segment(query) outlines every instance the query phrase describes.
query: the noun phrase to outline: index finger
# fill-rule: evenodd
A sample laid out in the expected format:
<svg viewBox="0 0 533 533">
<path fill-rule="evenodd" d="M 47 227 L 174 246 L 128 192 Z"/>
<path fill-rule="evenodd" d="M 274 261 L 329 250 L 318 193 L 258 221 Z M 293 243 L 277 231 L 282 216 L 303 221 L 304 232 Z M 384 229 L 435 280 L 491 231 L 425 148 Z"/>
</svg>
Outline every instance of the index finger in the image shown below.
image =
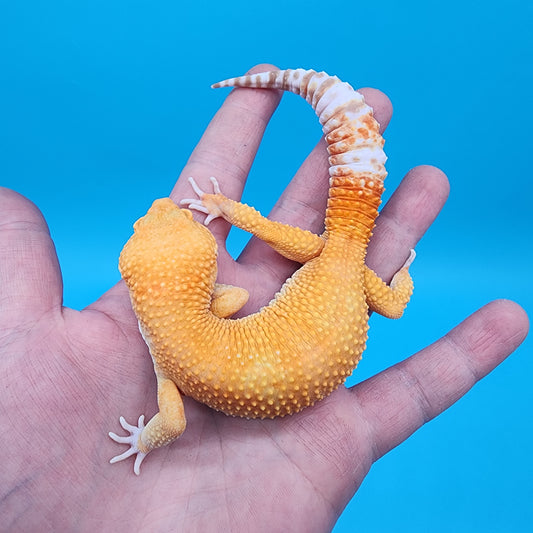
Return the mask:
<svg viewBox="0 0 533 533">
<path fill-rule="evenodd" d="M 209 177 L 215 175 L 224 191 L 230 198 L 239 199 L 266 127 L 281 98 L 281 91 L 262 89 L 251 89 L 236 88 L 228 95 L 220 109 L 213 118 L 182 171 L 170 195 L 175 202 L 191 196 L 191 189 L 187 179 L 190 175 L 208 190 Z M 90 309 L 103 310 L 118 320 L 131 309 L 125 285 L 121 281 L 108 291 L 96 302 L 91 305 Z M 230 228 L 229 224 L 220 219 L 213 222 L 209 228 L 220 243 L 224 241 Z M 260 64 L 251 69 L 250 72 L 261 72 L 278 69 L 274 65 Z"/>
<path fill-rule="evenodd" d="M 237 88 L 230 93 L 219 110 L 213 118 L 181 173 L 177 183 L 170 195 L 175 201 L 191 195 L 190 186 L 185 179 L 191 176 L 209 191 L 208 178 L 212 176 L 216 177 L 225 195 L 236 200 L 240 199 L 248 175 L 267 125 L 281 98 L 281 91 L 266 89 L 255 89 Z M 230 225 L 224 221 L 218 219 L 209 227 L 217 239 L 224 239 L 229 231 Z M 251 69 L 249 73 L 279 70 L 274 65 L 262 64 Z"/>
</svg>

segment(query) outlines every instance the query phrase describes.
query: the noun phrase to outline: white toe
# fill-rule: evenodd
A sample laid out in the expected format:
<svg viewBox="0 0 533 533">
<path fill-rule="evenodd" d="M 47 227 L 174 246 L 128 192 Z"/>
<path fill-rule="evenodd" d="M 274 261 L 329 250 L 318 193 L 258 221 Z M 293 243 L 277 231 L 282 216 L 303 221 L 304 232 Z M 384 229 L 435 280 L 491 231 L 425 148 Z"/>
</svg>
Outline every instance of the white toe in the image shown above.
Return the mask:
<svg viewBox="0 0 533 533">
<path fill-rule="evenodd" d="M 144 415 L 141 415 L 138 420 L 138 425 L 136 426 L 130 424 L 121 416 L 119 420 L 122 428 L 130 433 L 128 436 L 121 436 L 111 432 L 108 433 L 109 437 L 116 442 L 122 444 L 126 444 L 130 446 L 126 451 L 110 459 L 110 463 L 113 464 L 128 458 L 133 455 L 136 455 L 134 466 L 134 473 L 139 476 L 140 472 L 140 466 L 147 453 L 141 452 L 138 447 L 139 438 L 145 426 L 144 423 Z"/>
</svg>

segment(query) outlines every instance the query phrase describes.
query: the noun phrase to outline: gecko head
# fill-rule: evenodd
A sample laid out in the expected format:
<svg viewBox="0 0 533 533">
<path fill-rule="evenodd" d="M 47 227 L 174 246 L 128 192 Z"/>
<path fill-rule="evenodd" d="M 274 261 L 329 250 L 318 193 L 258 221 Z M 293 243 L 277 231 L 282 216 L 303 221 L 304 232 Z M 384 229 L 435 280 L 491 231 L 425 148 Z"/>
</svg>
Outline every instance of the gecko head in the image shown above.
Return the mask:
<svg viewBox="0 0 533 533">
<path fill-rule="evenodd" d="M 133 227 L 136 235 L 163 239 L 164 236 L 170 234 L 174 237 L 179 237 L 183 238 L 190 236 L 199 239 L 203 237 L 208 238 L 212 235 L 204 226 L 193 219 L 192 213 L 189 209 L 181 208 L 169 198 L 164 198 L 155 200 L 145 216 L 136 221 Z"/>
<path fill-rule="evenodd" d="M 178 229 L 182 227 L 186 228 L 189 223 L 193 220 L 192 214 L 189 210 L 180 208 L 169 198 L 162 198 L 154 201 L 147 214 L 135 222 L 134 227 L 135 232 L 156 232 L 166 228 L 167 230 L 171 227 Z"/>
<path fill-rule="evenodd" d="M 134 223 L 134 233 L 124 247 L 120 255 L 119 267 L 123 276 L 135 266 L 143 266 L 152 265 L 150 269 L 159 264 L 161 268 L 170 269 L 170 265 L 179 265 L 185 269 L 189 265 L 201 264 L 205 261 L 210 264 L 215 262 L 217 253 L 216 241 L 210 231 L 204 226 L 194 220 L 190 210 L 180 208 L 170 198 L 156 199 L 146 214 Z"/>
</svg>

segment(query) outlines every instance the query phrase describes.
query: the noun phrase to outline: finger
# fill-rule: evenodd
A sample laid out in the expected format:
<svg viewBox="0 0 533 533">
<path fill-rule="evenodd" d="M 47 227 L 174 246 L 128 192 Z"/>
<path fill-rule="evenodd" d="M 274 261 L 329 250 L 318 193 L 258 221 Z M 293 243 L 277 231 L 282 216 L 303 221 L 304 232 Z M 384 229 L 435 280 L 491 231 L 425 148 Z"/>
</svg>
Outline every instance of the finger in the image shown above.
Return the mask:
<svg viewBox="0 0 533 533">
<path fill-rule="evenodd" d="M 5 326 L 6 322 L 20 324 L 40 318 L 44 314 L 52 310 L 60 311 L 62 302 L 62 280 L 56 253 L 46 222 L 37 207 L 27 199 L 12 190 L 0 187 L 0 319 Z"/>
<path fill-rule="evenodd" d="M 276 90 L 237 88 L 232 91 L 212 120 L 181 173 L 180 178 L 170 196 L 176 200 L 191 196 L 191 190 L 186 178 L 192 176 L 205 191 L 210 192 L 211 188 L 208 177 L 216 177 L 225 195 L 233 199 L 240 199 L 245 182 L 267 125 L 281 98 L 281 92 Z M 224 240 L 230 228 L 229 224 L 222 220 L 217 220 L 210 225 L 210 229 L 218 240 Z M 262 64 L 253 68 L 250 72 L 264 72 L 270 70 L 277 70 L 276 66 Z"/>
<path fill-rule="evenodd" d="M 210 191 L 209 177 L 215 175 L 225 195 L 235 199 L 240 198 L 245 182 L 267 124 L 281 97 L 281 91 L 239 88 L 235 88 L 228 96 L 212 120 L 190 157 L 170 195 L 177 202 L 183 198 L 190 197 L 192 193 L 191 186 L 186 179 L 191 175 L 206 191 Z M 109 290 L 98 300 L 89 306 L 89 310 L 103 311 L 119 322 L 130 323 L 132 315 L 126 286 L 121 282 Z M 224 242 L 230 227 L 224 220 L 218 218 L 210 224 L 209 228 L 219 243 L 219 253 L 225 253 Z M 252 68 L 249 72 L 258 72 L 278 69 L 271 65 L 264 64 Z"/>
<path fill-rule="evenodd" d="M 366 261 L 367 265 L 388 282 L 403 264 L 409 255 L 409 251 L 414 248 L 435 219 L 447 200 L 449 192 L 449 183 L 445 174 L 440 170 L 431 166 L 420 166 L 413 169 L 407 174 L 382 210 L 376 221 L 376 225 L 373 236 L 369 244 Z"/>
<path fill-rule="evenodd" d="M 409 256 L 410 250 L 414 248 L 441 210 L 448 196 L 449 184 L 445 174 L 437 168 L 429 166 L 422 166 L 414 169 L 407 174 L 382 211 L 377 219 L 374 234 L 369 244 L 366 263 L 388 283 Z M 267 303 L 277 288 L 273 286 L 282 283 L 299 266 L 281 257 L 267 246 L 253 243 L 253 251 L 245 250 L 244 262 L 251 265 L 255 263 L 255 269 L 260 271 L 266 281 L 261 286 L 259 306 Z"/>
<path fill-rule="evenodd" d="M 441 413 L 466 393 L 478 381 L 491 371 L 519 346 L 528 332 L 528 318 L 523 309 L 512 301 L 500 300 L 492 302 L 476 312 L 434 344 L 411 357 L 350 389 L 367 423 L 374 447 L 374 461 L 403 441 L 424 424 Z"/>
<path fill-rule="evenodd" d="M 309 230 L 318 234 L 322 233 L 324 228 L 324 221 L 329 185 L 329 170 L 328 155 L 325 141 L 322 138 L 304 162 L 269 215 L 271 219 Z M 252 239 L 239 258 L 239 263 L 259 266 L 263 265 L 267 269 L 270 263 L 275 262 L 279 279 L 285 280 L 291 274 L 295 267 L 294 263 L 283 259 L 267 245 L 258 239 Z M 382 134 L 392 118 L 392 104 L 385 94 L 375 89 L 366 88 L 360 90 L 368 104 L 373 108 L 375 118 L 380 124 L 380 130 Z M 319 130 L 317 121 L 317 135 Z"/>
</svg>

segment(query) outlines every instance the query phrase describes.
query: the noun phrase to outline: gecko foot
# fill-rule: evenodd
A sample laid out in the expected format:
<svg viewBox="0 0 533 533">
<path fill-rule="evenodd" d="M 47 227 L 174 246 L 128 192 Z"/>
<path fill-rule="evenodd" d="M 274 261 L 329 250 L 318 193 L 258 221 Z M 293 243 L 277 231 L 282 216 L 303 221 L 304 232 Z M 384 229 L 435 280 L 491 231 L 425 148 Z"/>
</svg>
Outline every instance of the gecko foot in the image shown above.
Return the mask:
<svg viewBox="0 0 533 533">
<path fill-rule="evenodd" d="M 125 444 L 129 444 L 130 448 L 123 453 L 114 457 L 110 461 L 111 464 L 121 461 L 137 453 L 135 460 L 134 467 L 134 472 L 136 475 L 140 475 L 140 466 L 147 453 L 141 452 L 138 447 L 140 435 L 145 426 L 144 423 L 144 415 L 141 415 L 138 420 L 138 425 L 136 426 L 128 424 L 124 418 L 125 417 L 120 417 L 120 423 L 123 428 L 131 434 L 127 436 L 120 436 L 112 432 L 108 433 L 109 437 L 117 443 Z"/>
<path fill-rule="evenodd" d="M 414 249 L 411 249 L 410 252 L 409 258 L 407 259 L 402 268 L 409 268 L 413 262 L 416 256 L 416 253 Z"/>
<path fill-rule="evenodd" d="M 189 209 L 193 209 L 208 215 L 204 222 L 206 226 L 214 219 L 222 216 L 222 213 L 218 207 L 212 202 L 206 202 L 208 194 L 203 191 L 192 177 L 189 177 L 188 180 L 194 191 L 198 196 L 198 198 L 192 199 L 182 199 L 179 204 L 187 205 Z M 210 177 L 210 180 L 213 185 L 214 194 L 222 194 L 217 180 L 215 177 Z"/>
</svg>

